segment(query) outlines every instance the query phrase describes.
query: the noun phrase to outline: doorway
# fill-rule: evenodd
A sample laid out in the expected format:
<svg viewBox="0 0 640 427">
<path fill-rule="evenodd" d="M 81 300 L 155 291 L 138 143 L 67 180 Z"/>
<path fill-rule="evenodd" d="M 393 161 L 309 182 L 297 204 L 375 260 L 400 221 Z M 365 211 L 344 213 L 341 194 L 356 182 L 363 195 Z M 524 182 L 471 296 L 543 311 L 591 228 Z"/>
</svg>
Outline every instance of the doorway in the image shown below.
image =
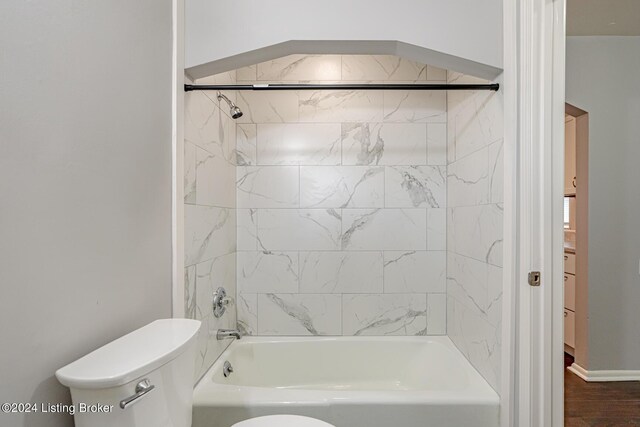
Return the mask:
<svg viewBox="0 0 640 427">
<path fill-rule="evenodd" d="M 565 162 L 564 185 L 564 273 L 563 277 L 564 289 L 564 349 L 567 356 L 574 359 L 571 365 L 575 370 L 587 364 L 588 330 L 588 191 L 589 116 L 587 112 L 570 104 L 565 104 Z"/>
</svg>

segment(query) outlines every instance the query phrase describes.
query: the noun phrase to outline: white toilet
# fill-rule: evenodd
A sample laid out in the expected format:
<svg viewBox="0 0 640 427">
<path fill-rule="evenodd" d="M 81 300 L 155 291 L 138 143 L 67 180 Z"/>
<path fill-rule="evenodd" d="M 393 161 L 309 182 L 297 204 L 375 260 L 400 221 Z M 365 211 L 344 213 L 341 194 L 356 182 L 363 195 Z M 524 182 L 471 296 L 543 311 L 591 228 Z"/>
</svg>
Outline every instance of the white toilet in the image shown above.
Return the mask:
<svg viewBox="0 0 640 427">
<path fill-rule="evenodd" d="M 232 427 L 333 427 L 332 425 L 320 420 L 312 418 L 294 415 L 273 415 L 269 416 L 266 416 L 254 418 L 234 424 Z"/>
<path fill-rule="evenodd" d="M 76 427 L 191 427 L 196 338 L 201 322 L 187 319 L 163 319 L 151 323 L 100 348 L 57 371 L 55 376 L 64 385 L 69 387 L 76 412 L 74 416 Z M 237 423 L 235 427 L 333 427 L 325 422 L 310 418 L 290 415 L 275 415 L 255 418 Z"/>
<path fill-rule="evenodd" d="M 185 319 L 165 319 L 153 322 L 102 347 L 57 371 L 56 376 L 61 383 L 69 387 L 76 412 L 74 416 L 76 427 L 190 427 L 192 416 L 193 382 L 195 363 L 195 339 L 200 326 L 200 321 Z"/>
</svg>

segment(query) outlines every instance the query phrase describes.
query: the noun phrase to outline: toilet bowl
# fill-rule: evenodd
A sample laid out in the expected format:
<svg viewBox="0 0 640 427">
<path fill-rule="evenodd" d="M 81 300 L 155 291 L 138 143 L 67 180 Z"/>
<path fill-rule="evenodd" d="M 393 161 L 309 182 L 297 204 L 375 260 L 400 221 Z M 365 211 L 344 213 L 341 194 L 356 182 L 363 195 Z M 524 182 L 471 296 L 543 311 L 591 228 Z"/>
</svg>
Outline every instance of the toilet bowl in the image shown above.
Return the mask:
<svg viewBox="0 0 640 427">
<path fill-rule="evenodd" d="M 270 416 L 266 416 L 249 419 L 235 424 L 231 427 L 335 427 L 323 421 L 308 417 L 293 415 L 272 415 Z"/>
<path fill-rule="evenodd" d="M 56 376 L 61 383 L 70 388 L 73 403 L 75 427 L 190 427 L 192 414 L 193 382 L 195 363 L 195 342 L 200 326 L 200 321 L 185 319 L 163 319 L 151 323 L 100 348 L 57 371 Z"/>
</svg>

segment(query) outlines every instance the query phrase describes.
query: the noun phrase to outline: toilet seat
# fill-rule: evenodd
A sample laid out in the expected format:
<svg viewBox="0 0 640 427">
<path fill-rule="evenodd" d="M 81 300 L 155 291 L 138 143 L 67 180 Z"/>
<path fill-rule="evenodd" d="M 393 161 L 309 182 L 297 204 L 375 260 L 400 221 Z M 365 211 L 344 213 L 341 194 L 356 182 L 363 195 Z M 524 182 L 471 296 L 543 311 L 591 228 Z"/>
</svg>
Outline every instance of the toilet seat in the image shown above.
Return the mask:
<svg viewBox="0 0 640 427">
<path fill-rule="evenodd" d="M 266 416 L 249 419 L 235 424 L 231 427 L 335 427 L 323 421 L 308 417 L 293 415 L 272 415 L 270 416 Z"/>
</svg>

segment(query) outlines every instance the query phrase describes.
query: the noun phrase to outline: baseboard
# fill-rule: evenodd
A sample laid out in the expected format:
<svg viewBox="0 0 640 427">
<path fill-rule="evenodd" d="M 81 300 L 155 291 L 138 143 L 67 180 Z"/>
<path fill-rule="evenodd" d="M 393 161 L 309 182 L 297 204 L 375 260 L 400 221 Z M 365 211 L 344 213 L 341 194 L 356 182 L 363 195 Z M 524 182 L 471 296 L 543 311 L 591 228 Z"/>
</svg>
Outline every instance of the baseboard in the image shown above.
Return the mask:
<svg viewBox="0 0 640 427">
<path fill-rule="evenodd" d="M 587 382 L 599 382 L 622 381 L 640 381 L 640 370 L 586 370 L 576 363 L 572 363 L 567 369 Z"/>
</svg>

